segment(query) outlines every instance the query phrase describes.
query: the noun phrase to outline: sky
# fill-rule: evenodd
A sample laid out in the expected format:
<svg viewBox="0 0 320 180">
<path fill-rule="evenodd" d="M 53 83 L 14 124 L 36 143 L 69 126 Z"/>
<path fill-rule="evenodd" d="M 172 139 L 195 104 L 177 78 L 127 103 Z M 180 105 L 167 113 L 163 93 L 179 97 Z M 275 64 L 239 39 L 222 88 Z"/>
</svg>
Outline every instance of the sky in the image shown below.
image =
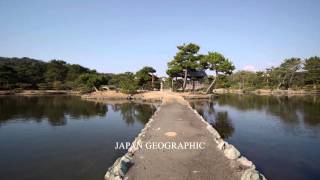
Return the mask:
<svg viewBox="0 0 320 180">
<path fill-rule="evenodd" d="M 95 69 L 100 72 L 115 73 L 130 71 L 134 72 L 145 66 L 153 66 L 159 75 L 164 75 L 167 68 L 167 62 L 171 60 L 177 51 L 176 46 L 185 43 L 195 43 L 201 46 L 200 53 L 206 54 L 209 50 L 219 52 L 232 61 L 238 70 L 262 70 L 268 67 L 278 65 L 286 58 L 295 57 L 306 58 L 312 56 L 320 56 L 320 0 L 223 0 L 218 1 L 212 0 L 88 0 L 0 0 L 0 56 L 7 57 L 28 57 L 48 61 L 52 59 L 58 59 Z"/>
</svg>

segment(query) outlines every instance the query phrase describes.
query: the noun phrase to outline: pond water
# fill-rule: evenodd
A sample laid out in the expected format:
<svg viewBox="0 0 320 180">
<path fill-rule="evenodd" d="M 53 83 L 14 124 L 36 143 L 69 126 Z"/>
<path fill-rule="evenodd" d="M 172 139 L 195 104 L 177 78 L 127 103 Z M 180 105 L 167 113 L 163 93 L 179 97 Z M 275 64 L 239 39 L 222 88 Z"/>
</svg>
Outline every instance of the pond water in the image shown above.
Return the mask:
<svg viewBox="0 0 320 180">
<path fill-rule="evenodd" d="M 225 140 L 234 145 L 247 157 L 255 163 L 258 169 L 270 179 L 280 180 L 287 179 L 293 180 L 298 179 L 320 179 L 320 97 L 315 96 L 311 97 L 281 97 L 265 96 L 243 95 L 222 95 L 211 101 L 193 101 L 189 103 L 214 127 L 218 130 Z"/>
<path fill-rule="evenodd" d="M 156 109 L 156 105 L 137 104 L 129 102 L 125 103 L 99 103 L 86 101 L 74 96 L 54 96 L 32 97 L 2 96 L 0 100 L 0 179 L 6 180 L 23 179 L 57 179 L 61 180 L 68 179 L 102 180 L 108 167 L 112 165 L 116 158 L 124 154 L 125 151 L 113 150 L 117 141 L 128 141 L 132 142 Z"/>
</svg>

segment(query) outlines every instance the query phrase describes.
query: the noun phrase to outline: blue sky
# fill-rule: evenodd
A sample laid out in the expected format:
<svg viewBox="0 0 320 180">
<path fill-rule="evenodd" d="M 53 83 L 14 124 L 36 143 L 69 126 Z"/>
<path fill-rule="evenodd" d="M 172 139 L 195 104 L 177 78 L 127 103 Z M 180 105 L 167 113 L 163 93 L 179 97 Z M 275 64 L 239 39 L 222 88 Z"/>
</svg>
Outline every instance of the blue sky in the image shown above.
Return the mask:
<svg viewBox="0 0 320 180">
<path fill-rule="evenodd" d="M 47 61 L 51 59 L 60 59 L 95 69 L 101 72 L 114 72 L 135 71 L 145 65 L 149 65 L 155 67 L 160 75 L 164 75 L 167 63 L 175 54 L 177 45 L 192 42 L 201 45 L 200 52 L 215 51 L 220 52 L 233 61 L 237 69 L 263 69 L 272 65 L 278 65 L 284 58 L 295 57 L 303 58 L 320 54 L 320 0 L 254 0 L 250 1 L 240 0 L 235 1 L 193 0 L 163 0 L 159 1 L 145 0 L 114 1 L 110 0 L 24 0 L 0 0 L 0 56 L 9 57 L 31 57 Z"/>
</svg>

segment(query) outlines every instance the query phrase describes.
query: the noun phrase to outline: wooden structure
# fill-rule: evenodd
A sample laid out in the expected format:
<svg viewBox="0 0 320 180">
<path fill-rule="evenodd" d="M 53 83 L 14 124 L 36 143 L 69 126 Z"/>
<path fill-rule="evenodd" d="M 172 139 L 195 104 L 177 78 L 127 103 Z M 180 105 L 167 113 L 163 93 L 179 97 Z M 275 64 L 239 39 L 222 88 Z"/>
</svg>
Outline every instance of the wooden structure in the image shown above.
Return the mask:
<svg viewBox="0 0 320 180">
<path fill-rule="evenodd" d="M 193 91 L 197 89 L 203 88 L 204 86 L 202 82 L 202 81 L 207 75 L 205 71 L 203 70 L 190 70 L 190 68 L 187 72 L 187 79 L 186 90 L 191 90 Z M 176 76 L 175 80 L 182 79 L 184 78 L 185 74 L 184 72 L 180 72 L 182 73 L 177 73 Z M 173 79 L 172 78 L 172 88 L 174 84 Z"/>
</svg>

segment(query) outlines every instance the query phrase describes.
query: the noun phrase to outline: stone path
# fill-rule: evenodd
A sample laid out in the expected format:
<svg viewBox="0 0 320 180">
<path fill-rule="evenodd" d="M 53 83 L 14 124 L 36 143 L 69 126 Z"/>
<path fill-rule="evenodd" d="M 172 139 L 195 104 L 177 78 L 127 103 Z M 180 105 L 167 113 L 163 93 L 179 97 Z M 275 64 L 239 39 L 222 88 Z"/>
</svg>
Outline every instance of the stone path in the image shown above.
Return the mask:
<svg viewBox="0 0 320 180">
<path fill-rule="evenodd" d="M 267 179 L 255 169 L 255 165 L 244 157 L 240 155 L 240 152 L 233 146 L 221 139 L 219 133 L 210 125 L 194 110 L 190 106 L 182 96 L 171 93 L 157 93 L 155 97 L 153 93 L 150 97 L 162 99 L 162 104 L 160 108 L 149 121 L 133 143 L 135 146 L 130 148 L 127 154 L 117 159 L 113 166 L 109 168 L 104 179 L 111 180 L 121 179 L 132 180 L 221 180 L 232 180 L 236 179 L 247 180 L 262 180 Z M 192 148 L 184 146 L 182 149 L 178 146 L 182 143 L 197 143 L 202 145 L 201 147 L 197 146 Z M 169 149 L 157 146 L 164 143 L 169 143 Z M 172 147 L 174 142 L 176 145 L 175 149 Z M 155 146 L 151 149 L 153 142 Z M 142 147 L 137 147 L 138 143 Z"/>
<path fill-rule="evenodd" d="M 142 142 L 177 142 L 205 142 L 205 149 L 188 149 L 184 150 L 170 149 L 149 149 L 145 148 L 146 143 L 142 149 L 138 150 L 134 155 L 134 165 L 130 168 L 125 177 L 134 180 L 154 180 L 159 179 L 163 180 L 196 179 L 221 179 L 225 180 L 240 179 L 242 173 L 241 172 L 237 163 L 229 160 L 224 156 L 223 152 L 217 149 L 217 145 L 211 133 L 206 128 L 206 124 L 202 122 L 196 114 L 186 105 L 174 101 L 162 105 L 161 109 L 153 119 L 151 126 L 146 132 L 144 137 L 142 138 Z M 176 136 L 166 136 L 167 132 L 175 132 Z"/>
</svg>

